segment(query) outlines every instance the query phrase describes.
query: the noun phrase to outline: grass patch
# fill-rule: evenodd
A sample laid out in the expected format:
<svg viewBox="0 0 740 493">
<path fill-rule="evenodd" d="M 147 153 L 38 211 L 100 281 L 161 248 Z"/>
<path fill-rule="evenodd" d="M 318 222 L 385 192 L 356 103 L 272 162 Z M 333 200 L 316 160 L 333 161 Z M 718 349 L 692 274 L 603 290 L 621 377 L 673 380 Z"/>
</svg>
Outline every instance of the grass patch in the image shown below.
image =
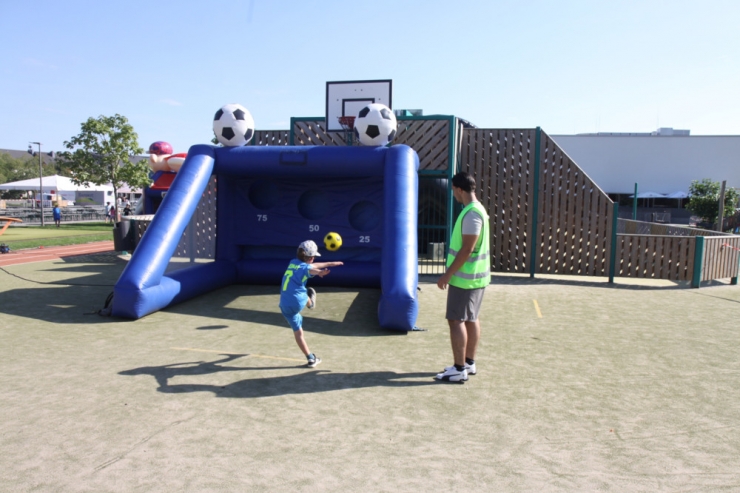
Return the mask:
<svg viewBox="0 0 740 493">
<path fill-rule="evenodd" d="M 31 248 L 74 245 L 102 241 L 108 241 L 113 240 L 112 225 L 103 222 L 63 224 L 58 228 L 54 224 L 43 226 L 11 226 L 0 238 L 0 242 L 10 246 L 12 250 L 18 250 Z"/>
</svg>

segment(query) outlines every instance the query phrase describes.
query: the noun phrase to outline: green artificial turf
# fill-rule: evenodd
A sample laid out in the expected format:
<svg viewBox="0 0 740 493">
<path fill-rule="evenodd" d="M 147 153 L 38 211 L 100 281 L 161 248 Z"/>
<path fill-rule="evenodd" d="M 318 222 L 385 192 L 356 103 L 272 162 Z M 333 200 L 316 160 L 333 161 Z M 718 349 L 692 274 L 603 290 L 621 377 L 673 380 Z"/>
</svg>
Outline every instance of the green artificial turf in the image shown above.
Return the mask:
<svg viewBox="0 0 740 493">
<path fill-rule="evenodd" d="M 18 250 L 31 248 L 55 246 L 63 246 L 109 240 L 113 239 L 112 224 L 101 222 L 62 224 L 57 228 L 53 223 L 43 226 L 10 226 L 0 238 L 0 243 L 4 243 L 14 250 Z"/>
</svg>

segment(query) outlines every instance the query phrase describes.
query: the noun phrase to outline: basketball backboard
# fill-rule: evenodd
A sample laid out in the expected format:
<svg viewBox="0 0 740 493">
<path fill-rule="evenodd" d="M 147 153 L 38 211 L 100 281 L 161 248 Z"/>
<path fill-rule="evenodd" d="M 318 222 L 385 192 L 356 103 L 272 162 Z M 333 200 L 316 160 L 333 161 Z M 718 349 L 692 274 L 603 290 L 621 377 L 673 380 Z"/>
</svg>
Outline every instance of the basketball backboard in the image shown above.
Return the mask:
<svg viewBox="0 0 740 493">
<path fill-rule="evenodd" d="M 356 116 L 361 109 L 368 104 L 375 103 L 381 103 L 392 109 L 392 80 L 366 80 L 364 81 L 335 81 L 326 83 L 326 131 L 343 131 L 343 129 L 337 118 L 344 116 Z"/>
</svg>

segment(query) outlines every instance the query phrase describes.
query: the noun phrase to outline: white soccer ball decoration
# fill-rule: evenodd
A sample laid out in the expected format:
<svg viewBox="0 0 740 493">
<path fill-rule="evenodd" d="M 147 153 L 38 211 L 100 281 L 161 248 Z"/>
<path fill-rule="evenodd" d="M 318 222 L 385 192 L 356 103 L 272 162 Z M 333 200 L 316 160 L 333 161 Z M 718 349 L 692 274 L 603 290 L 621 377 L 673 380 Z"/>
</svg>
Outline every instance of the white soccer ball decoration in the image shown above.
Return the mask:
<svg viewBox="0 0 740 493">
<path fill-rule="evenodd" d="M 383 104 L 375 103 L 366 106 L 359 112 L 354 122 L 354 132 L 356 137 L 362 145 L 371 146 L 384 146 L 392 142 L 395 137 L 397 129 L 397 121 L 393 111 Z"/>
<path fill-rule="evenodd" d="M 213 125 L 213 131 L 218 141 L 223 145 L 229 147 L 241 146 L 245 145 L 250 141 L 254 134 L 255 127 L 253 118 L 249 111 L 243 106 L 239 104 L 226 104 L 219 109 L 214 116 Z"/>
</svg>

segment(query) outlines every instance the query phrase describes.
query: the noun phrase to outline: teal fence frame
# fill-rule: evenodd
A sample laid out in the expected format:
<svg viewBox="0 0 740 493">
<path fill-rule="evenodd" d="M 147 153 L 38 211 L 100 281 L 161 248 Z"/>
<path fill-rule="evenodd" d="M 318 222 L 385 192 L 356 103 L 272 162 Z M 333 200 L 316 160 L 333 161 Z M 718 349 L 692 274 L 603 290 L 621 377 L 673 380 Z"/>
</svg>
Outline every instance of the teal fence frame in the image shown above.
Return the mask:
<svg viewBox="0 0 740 493">
<path fill-rule="evenodd" d="M 448 180 L 445 192 L 445 201 L 446 217 L 439 223 L 428 224 L 423 222 L 423 218 L 420 217 L 417 226 L 419 240 L 420 258 L 419 274 L 444 274 L 446 258 L 449 248 L 451 233 L 456 215 L 455 203 L 451 187 L 451 179 L 458 170 L 457 151 L 458 126 L 456 117 L 451 115 L 432 115 L 428 116 L 403 116 L 397 117 L 399 124 L 408 121 L 426 121 L 447 120 L 449 130 L 447 140 L 447 168 L 434 170 L 420 169 L 419 173 L 420 185 L 423 180 L 436 178 Z M 430 263 L 421 262 L 421 252 L 429 245 L 424 245 L 424 239 L 429 237 L 424 231 L 444 230 L 444 253 L 441 258 L 432 258 Z M 423 199 L 422 194 L 422 187 L 420 186 L 420 205 Z"/>
<path fill-rule="evenodd" d="M 539 245 L 538 237 L 539 225 L 538 221 L 539 203 L 539 193 L 541 166 L 541 140 L 542 132 L 540 127 L 536 127 L 534 158 L 534 177 L 532 207 L 531 235 L 532 241 L 527 242 L 531 250 L 529 253 L 530 257 L 530 278 L 534 278 L 537 266 L 537 262 L 539 255 L 538 249 Z"/>
</svg>

